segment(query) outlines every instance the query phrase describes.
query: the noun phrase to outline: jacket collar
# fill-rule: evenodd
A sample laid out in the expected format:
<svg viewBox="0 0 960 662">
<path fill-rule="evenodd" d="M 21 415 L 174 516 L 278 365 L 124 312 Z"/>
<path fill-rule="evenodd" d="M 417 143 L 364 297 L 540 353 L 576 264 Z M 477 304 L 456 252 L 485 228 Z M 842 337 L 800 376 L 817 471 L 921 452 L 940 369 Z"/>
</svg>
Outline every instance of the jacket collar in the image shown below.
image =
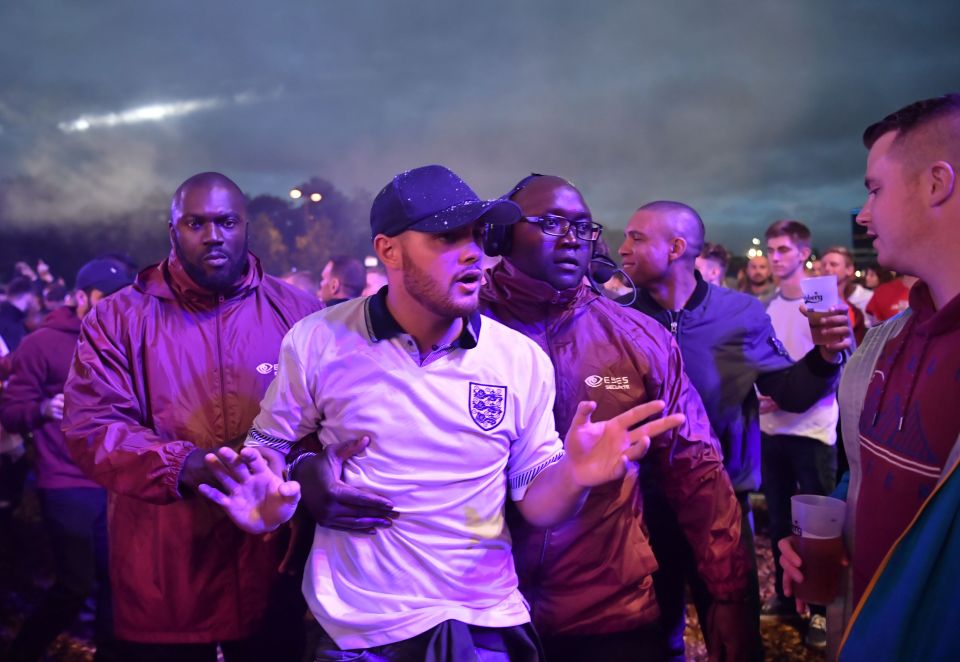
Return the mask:
<svg viewBox="0 0 960 662">
<path fill-rule="evenodd" d="M 365 316 L 369 335 L 374 342 L 390 339 L 407 333 L 400 325 L 390 312 L 386 303 L 388 288 L 386 284 L 376 293 L 365 300 Z M 481 314 L 475 311 L 464 319 L 463 328 L 457 340 L 457 346 L 464 349 L 472 349 L 478 345 L 481 323 Z"/>
<path fill-rule="evenodd" d="M 170 253 L 163 262 L 146 268 L 138 274 L 134 284 L 136 288 L 149 295 L 164 299 L 174 299 L 185 300 L 200 304 L 210 305 L 216 302 L 218 298 L 216 294 L 199 286 L 187 273 L 172 249 Z M 240 297 L 259 286 L 263 278 L 263 271 L 259 259 L 248 251 L 246 271 L 239 281 L 230 291 L 223 293 L 224 298 L 231 299 Z"/>
<path fill-rule="evenodd" d="M 698 270 L 694 270 L 694 275 L 696 280 L 696 284 L 693 292 L 683 308 L 684 310 L 691 311 L 696 309 L 703 304 L 709 292 L 710 286 L 702 277 Z M 650 294 L 647 289 L 640 289 L 638 296 L 638 300 L 642 303 L 645 308 L 656 311 L 666 311 Z"/>
<path fill-rule="evenodd" d="M 489 304 L 504 305 L 516 313 L 525 310 L 542 310 L 546 305 L 562 309 L 582 306 L 602 297 L 587 285 L 582 282 L 575 287 L 559 291 L 543 281 L 529 277 L 518 269 L 505 258 L 485 273 L 487 283 L 481 290 L 481 300 Z"/>
</svg>

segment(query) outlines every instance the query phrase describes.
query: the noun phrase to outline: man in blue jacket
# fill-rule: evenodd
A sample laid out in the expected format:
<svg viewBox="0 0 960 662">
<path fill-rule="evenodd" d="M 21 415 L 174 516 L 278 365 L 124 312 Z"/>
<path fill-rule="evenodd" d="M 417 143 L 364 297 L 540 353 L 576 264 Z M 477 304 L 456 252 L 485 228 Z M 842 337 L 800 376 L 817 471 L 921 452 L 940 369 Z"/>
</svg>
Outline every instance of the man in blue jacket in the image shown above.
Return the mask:
<svg viewBox="0 0 960 662">
<path fill-rule="evenodd" d="M 644 205 L 629 220 L 620 252 L 623 268 L 639 289 L 634 307 L 665 325 L 677 339 L 689 377 L 700 394 L 712 426 L 721 443 L 725 465 L 744 512 L 743 540 L 755 564 L 747 495 L 760 486 L 760 440 L 758 392 L 773 399 L 782 410 L 801 412 L 837 386 L 842 352 L 850 347 L 851 332 L 845 313 L 818 320 L 832 341 L 815 349 L 794 364 L 777 338 L 762 303 L 752 296 L 707 284 L 695 269 L 695 261 L 704 243 L 705 229 L 697 211 L 682 203 L 662 201 Z M 689 568 L 689 553 L 676 525 L 676 515 L 667 508 L 658 490 L 646 491 L 656 481 L 644 480 L 651 538 L 661 569 L 655 577 L 658 600 L 676 653 L 683 654 L 684 580 L 690 581 L 699 615 L 707 613 L 710 598 Z M 754 612 L 759 634 L 759 593 L 754 565 Z M 759 635 L 756 642 L 756 658 L 762 657 Z"/>
</svg>

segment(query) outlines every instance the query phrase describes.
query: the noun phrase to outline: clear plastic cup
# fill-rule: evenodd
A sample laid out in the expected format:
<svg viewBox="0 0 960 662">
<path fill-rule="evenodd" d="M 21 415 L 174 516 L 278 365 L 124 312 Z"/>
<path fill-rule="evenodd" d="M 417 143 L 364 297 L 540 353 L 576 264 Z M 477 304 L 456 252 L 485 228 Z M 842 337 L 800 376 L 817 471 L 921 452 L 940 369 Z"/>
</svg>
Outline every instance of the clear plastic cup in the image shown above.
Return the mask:
<svg viewBox="0 0 960 662">
<path fill-rule="evenodd" d="M 834 498 L 816 495 L 796 495 L 791 498 L 793 530 L 797 552 L 801 558 L 804 581 L 795 586 L 794 592 L 796 597 L 809 603 L 824 605 L 830 604 L 838 595 L 845 551 L 842 535 L 846 506 L 845 502 Z"/>
<path fill-rule="evenodd" d="M 825 312 L 838 306 L 838 292 L 837 279 L 835 275 L 823 276 L 808 278 L 801 281 L 801 287 L 806 308 L 811 311 L 818 312 Z"/>
</svg>

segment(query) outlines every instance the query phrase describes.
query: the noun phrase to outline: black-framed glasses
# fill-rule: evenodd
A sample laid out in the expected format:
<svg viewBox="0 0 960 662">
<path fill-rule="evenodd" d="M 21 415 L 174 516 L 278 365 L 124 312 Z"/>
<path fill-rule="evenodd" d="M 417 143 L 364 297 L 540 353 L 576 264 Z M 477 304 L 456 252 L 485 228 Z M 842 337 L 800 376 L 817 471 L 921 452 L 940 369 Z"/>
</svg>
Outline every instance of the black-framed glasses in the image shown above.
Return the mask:
<svg viewBox="0 0 960 662">
<path fill-rule="evenodd" d="M 551 214 L 545 214 L 541 216 L 522 217 L 525 221 L 539 225 L 542 232 L 548 235 L 561 237 L 567 235 L 572 227 L 577 238 L 587 241 L 596 241 L 601 235 L 603 227 L 599 224 L 591 221 L 578 221 L 572 222 L 567 218 Z"/>
</svg>

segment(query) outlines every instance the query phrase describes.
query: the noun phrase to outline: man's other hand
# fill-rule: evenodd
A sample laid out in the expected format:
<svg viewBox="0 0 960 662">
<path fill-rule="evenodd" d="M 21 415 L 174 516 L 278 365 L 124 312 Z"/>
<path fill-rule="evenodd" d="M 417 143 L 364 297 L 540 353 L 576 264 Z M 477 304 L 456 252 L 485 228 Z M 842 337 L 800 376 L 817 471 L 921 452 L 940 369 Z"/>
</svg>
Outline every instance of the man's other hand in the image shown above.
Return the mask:
<svg viewBox="0 0 960 662">
<path fill-rule="evenodd" d="M 345 461 L 364 451 L 370 443 L 369 437 L 365 436 L 360 439 L 327 447 L 321 452 L 298 463 L 295 478 L 301 485 L 304 505 L 317 523 L 324 527 L 356 533 L 375 534 L 377 529 L 391 526 L 397 514 L 389 500 L 364 489 L 351 486 L 343 481 L 343 466 Z"/>
</svg>

